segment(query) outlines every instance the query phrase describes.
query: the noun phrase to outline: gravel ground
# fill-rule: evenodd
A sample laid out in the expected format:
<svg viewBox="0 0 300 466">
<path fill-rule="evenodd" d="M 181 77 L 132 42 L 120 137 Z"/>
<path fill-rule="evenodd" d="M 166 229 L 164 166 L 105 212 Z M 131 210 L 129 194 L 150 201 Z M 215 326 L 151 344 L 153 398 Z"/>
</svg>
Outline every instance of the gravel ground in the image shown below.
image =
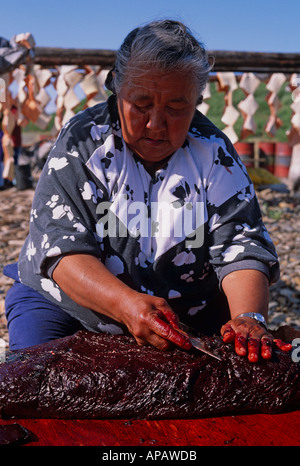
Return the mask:
<svg viewBox="0 0 300 466">
<path fill-rule="evenodd" d="M 272 285 L 270 290 L 269 325 L 272 330 L 286 324 L 300 330 L 300 198 L 300 194 L 283 193 L 274 191 L 270 189 L 264 189 L 257 193 L 265 224 L 276 246 L 281 265 L 281 278 L 276 284 Z M 8 338 L 4 308 L 4 301 L 6 293 L 12 284 L 12 280 L 6 277 L 2 273 L 3 266 L 16 260 L 28 231 L 29 216 L 34 190 L 17 191 L 15 187 L 0 192 L 1 204 L 0 210 L 1 214 L 0 219 L 0 347 L 8 345 Z"/>
</svg>

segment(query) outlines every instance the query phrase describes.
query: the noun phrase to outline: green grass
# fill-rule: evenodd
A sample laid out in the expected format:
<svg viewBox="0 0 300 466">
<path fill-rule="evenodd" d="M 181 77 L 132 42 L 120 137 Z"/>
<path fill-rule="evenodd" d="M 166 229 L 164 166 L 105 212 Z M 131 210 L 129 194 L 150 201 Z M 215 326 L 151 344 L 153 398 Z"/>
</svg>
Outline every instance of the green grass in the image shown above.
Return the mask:
<svg viewBox="0 0 300 466">
<path fill-rule="evenodd" d="M 278 112 L 278 116 L 282 121 L 282 126 L 277 129 L 276 135 L 272 138 L 265 133 L 264 129 L 270 115 L 270 110 L 266 98 L 270 92 L 266 88 L 266 84 L 262 82 L 255 91 L 254 96 L 259 106 L 253 118 L 257 126 L 255 134 L 248 137 L 244 141 L 250 141 L 259 139 L 265 141 L 269 140 L 283 142 L 287 141 L 286 131 L 290 129 L 292 112 L 290 106 L 292 102 L 291 92 L 286 89 L 287 83 L 283 84 L 278 94 L 278 97 L 282 105 Z M 221 122 L 221 118 L 225 109 L 224 92 L 218 92 L 215 81 L 211 85 L 211 98 L 206 100 L 210 107 L 207 116 L 212 122 L 221 129 L 225 129 L 225 125 Z M 240 89 L 238 89 L 233 92 L 233 105 L 237 108 L 238 103 L 246 98 L 245 93 Z M 234 126 L 237 135 L 240 136 L 244 119 L 240 116 Z"/>
</svg>

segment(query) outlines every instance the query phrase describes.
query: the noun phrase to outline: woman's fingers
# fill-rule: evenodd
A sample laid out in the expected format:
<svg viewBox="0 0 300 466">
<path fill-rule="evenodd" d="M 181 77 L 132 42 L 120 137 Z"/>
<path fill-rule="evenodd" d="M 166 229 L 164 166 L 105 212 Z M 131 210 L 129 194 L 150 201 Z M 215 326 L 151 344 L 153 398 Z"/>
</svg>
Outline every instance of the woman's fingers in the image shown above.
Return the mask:
<svg viewBox="0 0 300 466">
<path fill-rule="evenodd" d="M 261 339 L 261 354 L 264 359 L 271 359 L 272 355 L 272 349 L 273 343 L 272 339 L 267 336 Z"/>
<path fill-rule="evenodd" d="M 270 359 L 272 356 L 272 341 L 267 337 L 260 338 L 256 338 L 250 337 L 247 339 L 240 335 L 237 335 L 236 338 L 236 351 L 238 355 L 244 356 L 248 355 L 248 360 L 251 362 L 256 362 L 259 360 L 260 356 L 264 359 Z"/>
<path fill-rule="evenodd" d="M 165 322 L 158 314 L 153 316 L 152 324 L 151 328 L 155 334 L 162 338 L 162 339 L 172 343 L 184 349 L 190 349 L 191 347 L 188 337 L 183 334 L 178 332 L 169 322 Z M 175 324 L 177 328 L 179 328 L 177 319 L 175 317 Z M 165 314 L 162 315 L 165 316 Z"/>
<path fill-rule="evenodd" d="M 260 348 L 261 344 L 260 343 L 260 339 L 256 338 L 249 338 L 248 341 L 248 360 L 251 362 L 256 362 L 259 360 L 260 354 Z"/>
<path fill-rule="evenodd" d="M 257 362 L 261 356 L 264 359 L 271 359 L 274 346 L 278 348 L 282 351 L 288 352 L 292 349 L 292 345 L 279 339 L 276 339 L 261 326 L 254 322 L 252 323 L 243 321 L 236 319 L 228 322 L 221 328 L 221 333 L 224 343 L 234 343 L 236 353 L 241 356 L 247 356 L 250 362 Z"/>
<path fill-rule="evenodd" d="M 242 356 L 246 356 L 247 352 L 247 338 L 242 335 L 243 334 L 237 333 L 235 337 L 235 350 L 238 355 Z"/>
<path fill-rule="evenodd" d="M 140 346 L 151 345 L 161 350 L 168 350 L 173 344 L 186 350 L 192 348 L 187 336 L 179 332 L 179 318 L 173 311 L 168 304 L 163 298 L 140 294 L 138 297 L 138 302 L 133 308 L 138 308 L 140 312 L 131 313 L 127 326 Z"/>
<path fill-rule="evenodd" d="M 174 313 L 167 303 L 164 300 L 156 303 L 156 307 L 160 311 L 152 315 L 154 316 L 153 323 L 153 331 L 162 338 L 186 350 L 191 348 L 191 344 L 187 336 L 178 331 L 180 328 L 179 318 L 176 313 Z"/>
<path fill-rule="evenodd" d="M 221 329 L 221 334 L 225 343 L 229 343 L 234 341 L 235 337 L 235 332 L 231 326 L 230 323 L 228 323 L 224 325 L 223 326 Z"/>
<path fill-rule="evenodd" d="M 275 339 L 273 340 L 276 345 L 281 351 L 285 351 L 287 352 L 292 350 L 292 345 L 288 343 L 284 342 L 280 339 Z"/>
<path fill-rule="evenodd" d="M 175 313 L 167 306 L 162 306 L 157 308 L 162 312 L 162 319 L 169 323 L 172 327 L 176 329 L 180 329 L 179 317 L 178 317 L 176 313 Z"/>
</svg>

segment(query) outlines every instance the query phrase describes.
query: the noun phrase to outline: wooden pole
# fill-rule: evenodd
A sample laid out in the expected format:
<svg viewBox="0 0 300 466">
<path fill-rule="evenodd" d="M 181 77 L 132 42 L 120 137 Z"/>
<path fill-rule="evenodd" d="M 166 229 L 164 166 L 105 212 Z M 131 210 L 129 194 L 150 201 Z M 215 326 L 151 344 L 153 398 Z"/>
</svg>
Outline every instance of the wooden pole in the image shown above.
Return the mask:
<svg viewBox="0 0 300 466">
<path fill-rule="evenodd" d="M 249 52 L 223 51 L 212 51 L 208 53 L 215 57 L 215 64 L 214 71 L 221 71 L 251 72 L 269 73 L 273 73 L 277 72 L 288 73 L 300 72 L 300 54 L 294 53 L 271 53 Z"/>
<path fill-rule="evenodd" d="M 76 65 L 79 67 L 87 65 L 96 65 L 110 69 L 114 63 L 116 55 L 116 51 L 110 50 L 84 49 L 65 48 L 37 47 L 35 47 L 35 64 L 39 64 L 45 67 L 51 67 L 65 65 Z"/>
<path fill-rule="evenodd" d="M 269 53 L 251 52 L 229 51 L 219 51 L 208 51 L 208 55 L 214 57 L 215 61 L 215 65 L 213 71 L 226 71 L 245 72 L 268 73 L 280 72 L 285 73 L 300 73 L 300 54 L 294 53 Z M 90 49 L 60 48 L 44 47 L 35 47 L 35 63 L 47 67 L 51 67 L 63 65 L 76 65 L 79 67 L 87 65 L 98 65 L 105 69 L 111 68 L 115 60 L 116 55 L 116 51 L 112 50 Z"/>
</svg>

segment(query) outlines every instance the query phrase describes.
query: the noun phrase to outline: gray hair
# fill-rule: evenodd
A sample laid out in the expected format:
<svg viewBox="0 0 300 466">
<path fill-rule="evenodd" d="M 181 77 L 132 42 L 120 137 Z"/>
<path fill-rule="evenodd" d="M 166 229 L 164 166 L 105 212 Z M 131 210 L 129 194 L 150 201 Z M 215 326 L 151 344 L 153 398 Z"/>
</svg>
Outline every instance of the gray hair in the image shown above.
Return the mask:
<svg viewBox="0 0 300 466">
<path fill-rule="evenodd" d="M 143 72 L 154 67 L 165 71 L 190 73 L 195 81 L 200 97 L 206 85 L 208 77 L 213 65 L 209 61 L 204 45 L 195 38 L 187 27 L 180 22 L 171 20 L 161 20 L 152 22 L 144 26 L 135 29 L 127 35 L 123 43 L 117 52 L 114 68 L 109 72 L 106 82 L 106 87 L 117 95 L 127 78 L 135 73 Z"/>
</svg>

